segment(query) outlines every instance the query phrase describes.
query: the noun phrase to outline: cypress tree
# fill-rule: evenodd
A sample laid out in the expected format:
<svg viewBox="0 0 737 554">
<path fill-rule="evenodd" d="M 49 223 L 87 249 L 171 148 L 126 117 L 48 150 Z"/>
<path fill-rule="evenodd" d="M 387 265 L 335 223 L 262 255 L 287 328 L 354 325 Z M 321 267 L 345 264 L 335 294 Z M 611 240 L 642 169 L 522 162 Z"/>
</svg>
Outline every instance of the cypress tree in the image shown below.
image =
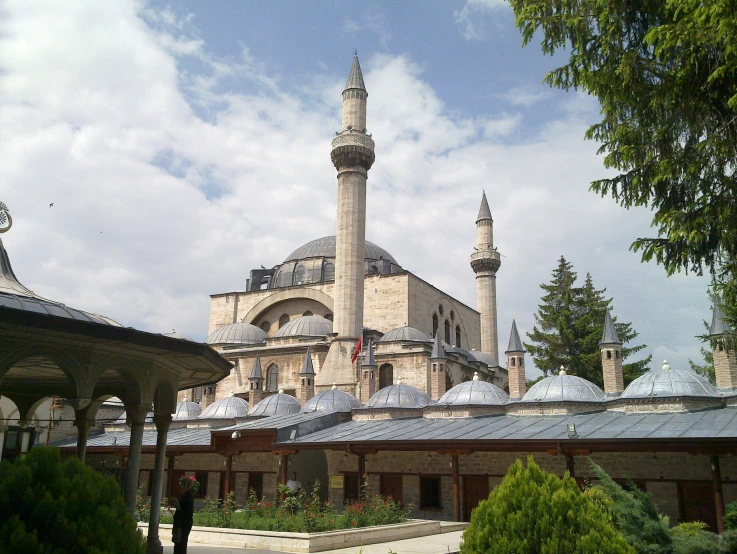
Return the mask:
<svg viewBox="0 0 737 554">
<path fill-rule="evenodd" d="M 591 275 L 587 273 L 583 287 L 576 287 L 577 274 L 562 255 L 554 272 L 551 283 L 540 285 L 545 292 L 535 318 L 536 324 L 528 335 L 531 343 L 525 343 L 525 347 L 532 355 L 536 366 L 546 375 L 556 372 L 561 366 L 565 367 L 569 374 L 576 375 L 603 387 L 603 378 L 599 342 L 602 336 L 606 311 L 612 311 L 612 299 L 605 296 L 606 289 L 595 289 Z M 623 344 L 622 353 L 623 361 L 647 345 L 627 346 L 638 334 L 632 327 L 632 323 L 617 323 L 613 316 L 617 333 Z M 623 364 L 624 381 L 626 385 L 646 371 L 651 360 L 650 356 L 641 360 Z"/>
</svg>

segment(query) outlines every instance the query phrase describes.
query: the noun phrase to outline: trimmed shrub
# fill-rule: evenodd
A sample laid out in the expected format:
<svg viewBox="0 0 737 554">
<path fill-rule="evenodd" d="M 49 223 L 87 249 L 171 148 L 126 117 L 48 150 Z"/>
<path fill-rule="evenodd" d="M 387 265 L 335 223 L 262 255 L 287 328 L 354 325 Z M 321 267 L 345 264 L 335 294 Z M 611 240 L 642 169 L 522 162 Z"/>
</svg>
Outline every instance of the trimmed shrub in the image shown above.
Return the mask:
<svg viewBox="0 0 737 554">
<path fill-rule="evenodd" d="M 13 462 L 3 461 L 0 467 L 0 533 L 0 551 L 16 554 L 145 554 L 145 542 L 133 519 L 128 513 L 118 485 L 114 479 L 104 477 L 75 458 L 71 458 L 62 463 L 57 448 L 33 447 L 24 459 Z"/>
<path fill-rule="evenodd" d="M 574 480 L 567 473 L 562 479 L 540 469 L 530 455 L 526 468 L 519 459 L 511 467 L 500 485 L 493 490 L 487 500 L 482 501 L 472 514 L 470 524 L 464 533 L 461 554 L 513 553 L 518 554 L 634 554 L 633 550 L 613 525 L 609 515 L 602 505 L 607 499 L 599 493 L 582 493 Z"/>
</svg>

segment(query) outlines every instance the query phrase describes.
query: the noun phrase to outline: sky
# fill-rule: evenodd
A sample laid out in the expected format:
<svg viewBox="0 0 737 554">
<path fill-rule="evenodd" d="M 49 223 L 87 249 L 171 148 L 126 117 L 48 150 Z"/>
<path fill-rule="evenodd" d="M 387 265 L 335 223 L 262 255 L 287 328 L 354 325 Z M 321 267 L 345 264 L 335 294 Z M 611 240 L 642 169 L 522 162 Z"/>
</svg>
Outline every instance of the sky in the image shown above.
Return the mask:
<svg viewBox="0 0 737 554">
<path fill-rule="evenodd" d="M 655 263 L 644 264 L 629 248 L 635 238 L 654 235 L 647 208 L 627 210 L 587 190 L 592 180 L 612 175 L 583 133 L 600 116 L 596 99 L 579 92 L 562 92 L 541 84 L 545 74 L 566 58 L 543 56 L 537 41 L 524 48 L 510 6 L 501 0 L 467 0 L 418 2 L 322 0 L 311 2 L 283 1 L 35 1 L 7 0 L 0 10 L 0 197 L 13 215 L 13 228 L 2 237 L 18 278 L 38 294 L 152 333 L 176 331 L 202 341 L 207 335 L 210 294 L 244 290 L 250 269 L 277 265 L 300 244 L 335 232 L 336 173 L 329 158 L 330 140 L 340 125 L 340 94 L 357 49 L 368 92 L 368 128 L 376 143 L 376 161 L 368 176 L 367 238 L 388 250 L 404 268 L 475 308 L 475 279 L 469 265 L 482 190 L 486 191 L 494 220 L 495 243 L 503 257 L 497 280 L 500 351 L 505 351 L 513 318 L 523 338 L 533 326 L 542 291 L 562 254 L 583 279 L 590 272 L 596 288 L 606 288 L 618 320 L 632 323 L 656 368 L 666 358 L 673 367 L 687 368 L 689 359 L 700 361 L 702 320 L 711 318 L 706 277 L 680 273 L 670 277 Z"/>
</svg>

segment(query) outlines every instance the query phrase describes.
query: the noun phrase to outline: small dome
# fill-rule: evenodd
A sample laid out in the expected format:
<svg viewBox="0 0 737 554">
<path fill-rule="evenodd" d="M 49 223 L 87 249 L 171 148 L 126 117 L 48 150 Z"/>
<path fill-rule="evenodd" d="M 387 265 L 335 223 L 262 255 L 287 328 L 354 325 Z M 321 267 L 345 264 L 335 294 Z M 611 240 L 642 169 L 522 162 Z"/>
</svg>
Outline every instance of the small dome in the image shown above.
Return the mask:
<svg viewBox="0 0 737 554">
<path fill-rule="evenodd" d="M 125 425 L 127 422 L 127 414 L 124 410 L 123 413 L 114 421 L 112 425 Z M 153 417 L 154 419 L 154 412 L 148 412 L 145 417 L 144 422 L 146 424 L 150 424 L 154 422 Z"/>
<path fill-rule="evenodd" d="M 499 365 L 497 360 L 491 355 L 480 351 L 472 350 L 471 353 L 474 359 L 485 364 L 489 367 L 498 367 Z"/>
<path fill-rule="evenodd" d="M 313 316 L 303 316 L 295 319 L 286 324 L 277 331 L 275 337 L 305 336 L 318 337 L 327 336 L 333 332 L 333 322 L 320 316 Z"/>
<path fill-rule="evenodd" d="M 248 403 L 241 397 L 230 396 L 216 401 L 203 410 L 197 419 L 203 420 L 206 419 L 231 419 L 245 417 L 248 415 L 249 407 Z"/>
<path fill-rule="evenodd" d="M 407 341 L 424 342 L 431 342 L 431 339 L 427 335 L 415 328 L 404 326 L 392 330 L 383 335 L 377 342 Z"/>
<path fill-rule="evenodd" d="M 200 416 L 203 410 L 200 404 L 195 403 L 184 400 L 183 402 L 177 403 L 175 414 L 171 417 L 173 421 L 182 421 L 195 419 Z"/>
<path fill-rule="evenodd" d="M 232 324 L 226 325 L 217 329 L 206 338 L 205 343 L 211 345 L 234 344 L 258 344 L 264 341 L 268 336 L 263 330 L 254 325 L 243 322 L 238 322 Z"/>
<path fill-rule="evenodd" d="M 351 412 L 353 409 L 361 406 L 360 400 L 351 395 L 338 389 L 331 389 L 318 394 L 307 401 L 302 411 L 304 413 L 320 411 Z"/>
<path fill-rule="evenodd" d="M 463 356 L 470 361 L 476 361 L 475 353 L 473 353 L 465 349 L 458 347 L 447 345 L 447 343 L 443 343 L 447 353 L 448 352 L 459 354 Z"/>
<path fill-rule="evenodd" d="M 164 333 L 163 336 L 174 338 L 182 340 L 187 340 L 191 342 L 195 342 L 194 340 L 189 337 L 175 331 L 170 332 L 172 333 Z"/>
<path fill-rule="evenodd" d="M 380 390 L 373 395 L 366 404 L 368 408 L 382 409 L 385 408 L 423 408 L 431 403 L 429 397 L 422 391 L 414 387 L 399 383 L 400 384 L 391 385 Z"/>
<path fill-rule="evenodd" d="M 292 396 L 284 393 L 281 389 L 278 394 L 271 395 L 258 402 L 249 412 L 249 416 L 263 416 L 282 415 L 295 414 L 300 412 L 301 406 L 298 400 Z"/>
<path fill-rule="evenodd" d="M 642 375 L 630 383 L 623 393 L 621 397 L 630 399 L 647 398 L 679 397 L 683 396 L 700 397 L 718 397 L 720 392 L 707 379 L 689 370 L 683 370 L 673 369 L 664 362 L 663 368 L 652 370 Z"/>
<path fill-rule="evenodd" d="M 437 404 L 456 405 L 502 405 L 509 401 L 509 395 L 500 388 L 495 385 L 484 381 L 478 380 L 478 376 L 474 376 L 473 380 L 461 383 L 448 390 L 439 400 Z"/>
<path fill-rule="evenodd" d="M 572 375 L 567 374 L 562 370 L 559 375 L 546 377 L 531 387 L 523 397 L 521 402 L 561 402 L 566 401 L 589 402 L 599 402 L 603 401 L 606 395 L 598 386 L 585 379 Z"/>
</svg>

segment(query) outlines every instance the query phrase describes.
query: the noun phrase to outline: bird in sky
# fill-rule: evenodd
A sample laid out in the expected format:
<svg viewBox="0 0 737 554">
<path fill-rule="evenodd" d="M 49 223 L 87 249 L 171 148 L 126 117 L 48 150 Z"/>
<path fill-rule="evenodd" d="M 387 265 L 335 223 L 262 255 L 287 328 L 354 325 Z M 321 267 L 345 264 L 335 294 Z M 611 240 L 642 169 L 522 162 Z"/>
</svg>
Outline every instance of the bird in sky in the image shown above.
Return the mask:
<svg viewBox="0 0 737 554">
<path fill-rule="evenodd" d="M 54 205 L 53 201 L 52 203 L 49 204 L 49 207 L 53 207 Z"/>
</svg>

